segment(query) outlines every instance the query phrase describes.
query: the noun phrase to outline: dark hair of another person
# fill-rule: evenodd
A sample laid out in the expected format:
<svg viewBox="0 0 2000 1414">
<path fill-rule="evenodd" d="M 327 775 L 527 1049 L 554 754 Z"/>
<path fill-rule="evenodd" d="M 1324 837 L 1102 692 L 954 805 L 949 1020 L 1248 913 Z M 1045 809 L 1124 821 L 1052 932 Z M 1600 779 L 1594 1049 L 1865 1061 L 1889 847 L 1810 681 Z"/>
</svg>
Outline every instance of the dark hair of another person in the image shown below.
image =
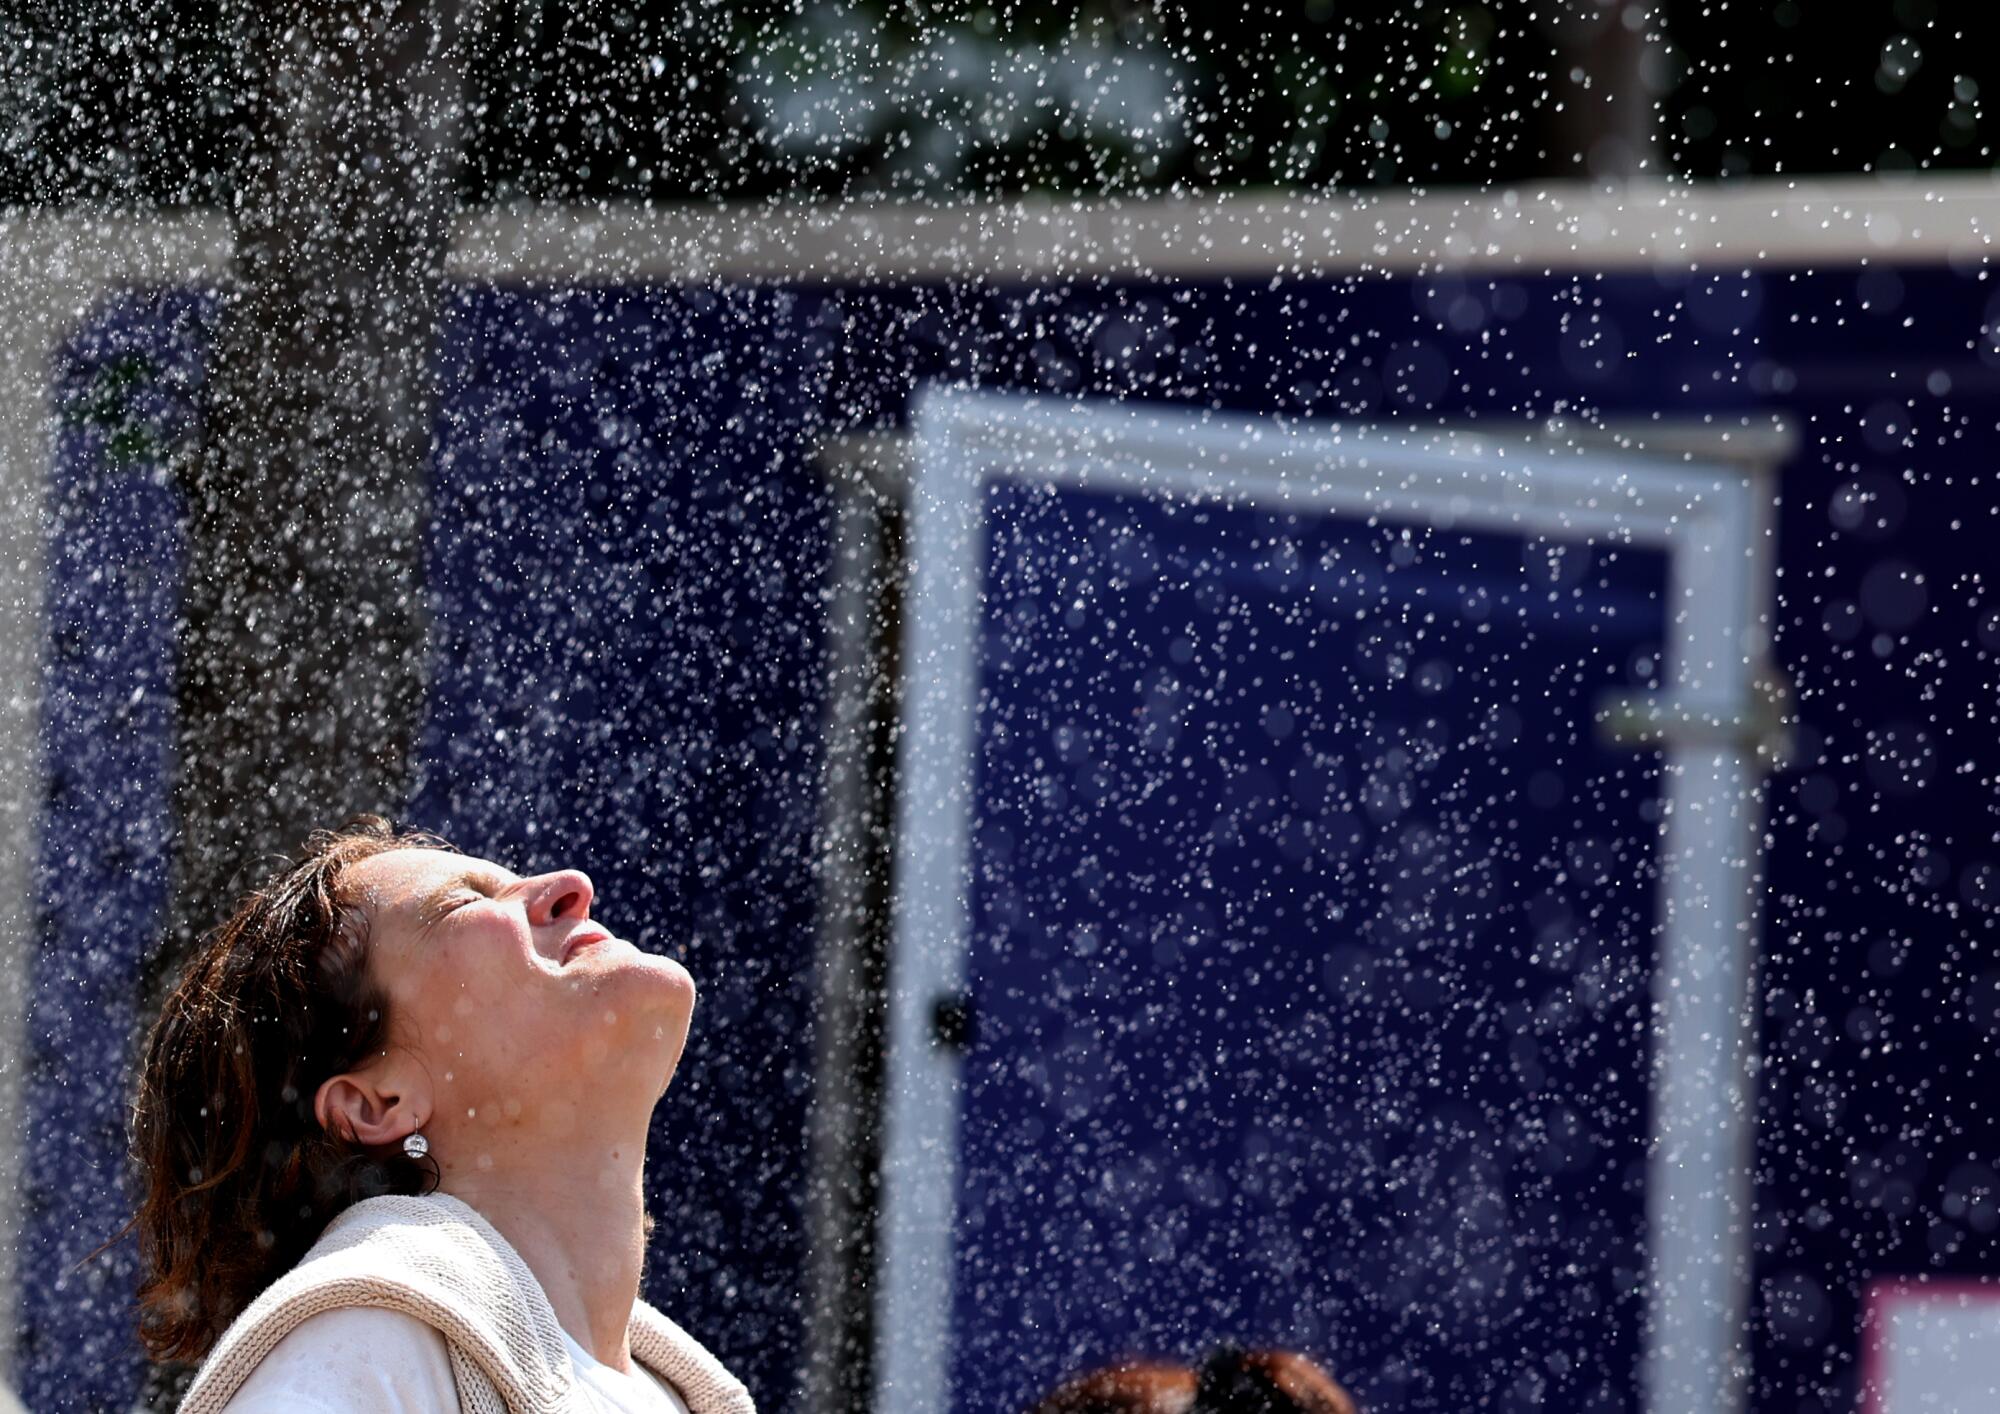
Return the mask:
<svg viewBox="0 0 2000 1414">
<path fill-rule="evenodd" d="M 1145 1359 L 1128 1359 L 1068 1380 L 1034 1407 L 1030 1414 L 1357 1414 L 1353 1400 L 1337 1382 L 1306 1357 L 1289 1352 L 1249 1350 L 1230 1342 L 1217 1347 L 1198 1369 L 1180 1363 Z"/>
<path fill-rule="evenodd" d="M 368 979 L 368 913 L 342 888 L 343 873 L 356 862 L 395 848 L 453 848 L 429 833 L 399 830 L 378 816 L 359 816 L 337 830 L 316 831 L 296 859 L 240 901 L 232 915 L 203 939 L 177 979 L 143 1045 L 131 1125 L 139 1205 L 123 1231 L 137 1230 L 141 1263 L 140 1336 L 153 1360 L 197 1361 L 255 1296 L 297 1262 L 338 1212 L 369 1196 L 428 1192 L 438 1180 L 435 1162 L 370 1150 L 319 1125 L 314 1106 L 319 1085 L 385 1047 L 389 1023 L 386 996 Z"/>
</svg>

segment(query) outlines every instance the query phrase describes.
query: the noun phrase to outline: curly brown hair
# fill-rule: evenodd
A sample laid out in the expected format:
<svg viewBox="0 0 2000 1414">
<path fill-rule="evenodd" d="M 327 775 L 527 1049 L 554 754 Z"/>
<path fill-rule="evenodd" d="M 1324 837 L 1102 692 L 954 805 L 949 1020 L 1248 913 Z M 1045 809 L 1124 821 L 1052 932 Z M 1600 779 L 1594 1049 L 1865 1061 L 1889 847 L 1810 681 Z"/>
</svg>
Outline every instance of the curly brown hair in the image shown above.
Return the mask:
<svg viewBox="0 0 2000 1414">
<path fill-rule="evenodd" d="M 1356 1406 L 1347 1391 L 1313 1361 L 1297 1353 L 1275 1350 L 1250 1350 L 1230 1341 L 1217 1346 L 1199 1367 L 1166 1360 L 1132 1356 L 1069 1379 L 1035 1405 L 1029 1414 L 1356 1414 Z"/>
<path fill-rule="evenodd" d="M 137 1230 L 143 1277 L 139 1290 L 141 1340 L 155 1361 L 198 1361 L 253 1297 L 300 1259 L 336 1214 L 368 1196 L 427 1193 L 438 1181 L 434 1162 L 368 1149 L 321 1127 L 313 1109 L 318 1086 L 385 1046 L 389 1023 L 386 997 L 369 978 L 367 910 L 341 888 L 344 872 L 358 861 L 400 847 L 455 849 L 435 836 L 367 815 L 309 836 L 301 855 L 240 901 L 232 916 L 202 940 L 167 997 L 142 1047 L 132 1119 L 132 1153 L 141 1201 L 124 1231 Z"/>
</svg>

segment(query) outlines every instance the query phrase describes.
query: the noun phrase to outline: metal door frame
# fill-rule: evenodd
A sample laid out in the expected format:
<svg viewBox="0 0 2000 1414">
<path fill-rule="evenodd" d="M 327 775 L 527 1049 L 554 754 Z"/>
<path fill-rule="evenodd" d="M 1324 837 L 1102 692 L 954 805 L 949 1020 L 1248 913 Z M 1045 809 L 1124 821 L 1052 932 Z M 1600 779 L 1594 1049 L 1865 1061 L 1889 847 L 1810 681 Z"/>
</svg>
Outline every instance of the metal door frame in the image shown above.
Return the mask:
<svg viewBox="0 0 2000 1414">
<path fill-rule="evenodd" d="M 1763 780 L 1779 748 L 1781 698 L 1769 664 L 1774 464 L 1790 446 L 1781 428 L 1751 453 L 1720 447 L 1706 460 L 1682 444 L 1672 460 L 1627 450 L 1595 450 L 1562 427 L 1521 432 L 1414 431 L 1226 415 L 1165 404 L 1091 402 L 933 387 L 915 405 L 907 521 L 911 579 L 905 600 L 883 1170 L 876 1407 L 883 1414 L 932 1414 L 947 1408 L 960 1059 L 934 1036 L 936 1004 L 963 989 L 970 927 L 968 887 L 984 487 L 992 480 L 1153 493 L 1571 541 L 1604 540 L 1663 548 L 1669 556 L 1665 688 L 1659 696 L 1611 703 L 1605 717 L 1612 736 L 1663 745 L 1661 874 L 1649 1063 L 1654 1117 L 1648 1160 L 1649 1285 L 1642 1379 L 1648 1411 L 1739 1410 L 1748 1364 L 1741 1333 L 1747 1304 L 1753 1108 L 1750 1068 Z"/>
</svg>

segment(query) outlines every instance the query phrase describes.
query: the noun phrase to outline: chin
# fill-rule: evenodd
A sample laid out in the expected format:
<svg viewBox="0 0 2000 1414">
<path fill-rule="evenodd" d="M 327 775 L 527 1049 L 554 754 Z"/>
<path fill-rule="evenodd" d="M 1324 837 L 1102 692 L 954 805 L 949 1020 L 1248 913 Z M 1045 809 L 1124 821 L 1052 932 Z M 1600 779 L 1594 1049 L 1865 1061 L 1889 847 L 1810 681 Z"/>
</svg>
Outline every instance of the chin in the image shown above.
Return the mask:
<svg viewBox="0 0 2000 1414">
<path fill-rule="evenodd" d="M 648 983 L 658 991 L 661 1001 L 673 1007 L 681 1015 L 683 1028 L 697 998 L 697 988 L 691 974 L 685 966 L 677 960 L 663 955 L 642 953 Z"/>
<path fill-rule="evenodd" d="M 629 964 L 611 970 L 604 980 L 620 997 L 623 1011 L 629 1019 L 627 1044 L 638 1049 L 666 1048 L 677 1058 L 684 1041 L 696 1000 L 696 986 L 690 972 L 676 959 L 637 951 Z"/>
</svg>

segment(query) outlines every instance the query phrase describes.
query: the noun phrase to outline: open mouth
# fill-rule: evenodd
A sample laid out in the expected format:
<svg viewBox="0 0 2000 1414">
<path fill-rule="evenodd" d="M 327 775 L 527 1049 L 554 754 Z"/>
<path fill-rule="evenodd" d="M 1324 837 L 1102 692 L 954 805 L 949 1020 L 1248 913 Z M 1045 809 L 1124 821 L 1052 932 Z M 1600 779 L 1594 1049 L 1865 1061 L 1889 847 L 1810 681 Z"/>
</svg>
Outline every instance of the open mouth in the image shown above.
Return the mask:
<svg viewBox="0 0 2000 1414">
<path fill-rule="evenodd" d="M 611 940 L 611 935 L 603 929 L 590 928 L 578 931 L 567 940 L 563 948 L 560 959 L 561 964 L 567 964 L 576 953 L 582 949 Z"/>
</svg>

